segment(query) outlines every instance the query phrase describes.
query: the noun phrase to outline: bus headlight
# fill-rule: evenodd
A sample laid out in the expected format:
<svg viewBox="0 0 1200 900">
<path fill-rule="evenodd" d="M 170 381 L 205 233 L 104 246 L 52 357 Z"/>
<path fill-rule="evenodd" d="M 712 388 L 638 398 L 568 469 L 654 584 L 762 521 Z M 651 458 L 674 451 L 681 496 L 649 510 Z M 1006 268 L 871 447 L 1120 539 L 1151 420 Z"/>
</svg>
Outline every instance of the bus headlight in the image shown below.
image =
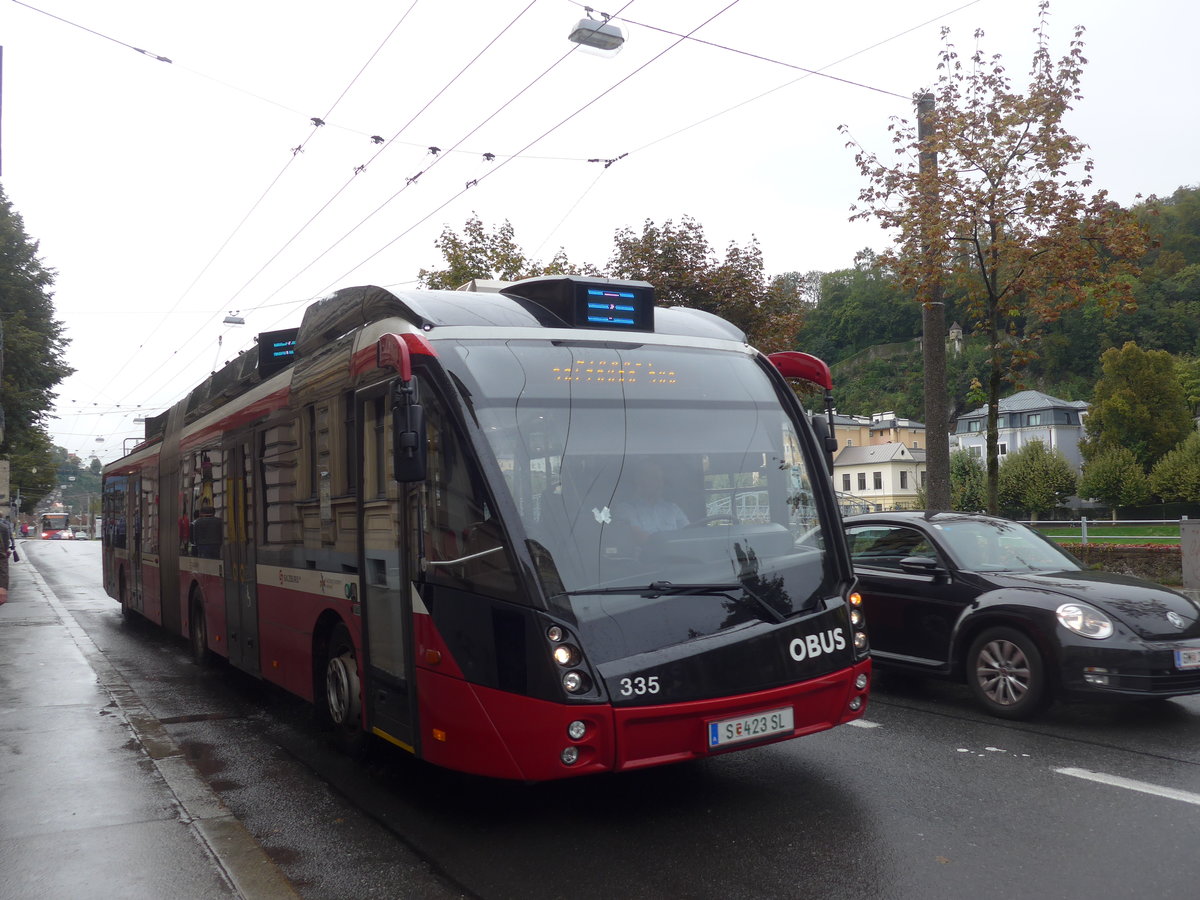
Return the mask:
<svg viewBox="0 0 1200 900">
<path fill-rule="evenodd" d="M 573 740 L 580 740 L 586 735 L 586 723 L 580 720 L 574 720 L 568 726 L 568 736 Z"/>
<path fill-rule="evenodd" d="M 573 670 L 566 673 L 562 679 L 562 684 L 565 690 L 569 693 L 576 694 L 585 692 L 590 689 L 590 680 L 586 674 L 577 670 Z"/>
<path fill-rule="evenodd" d="M 552 653 L 555 662 L 561 666 L 566 667 L 571 667 L 579 664 L 581 657 L 580 651 L 574 645 L 564 643 L 556 646 Z"/>
</svg>

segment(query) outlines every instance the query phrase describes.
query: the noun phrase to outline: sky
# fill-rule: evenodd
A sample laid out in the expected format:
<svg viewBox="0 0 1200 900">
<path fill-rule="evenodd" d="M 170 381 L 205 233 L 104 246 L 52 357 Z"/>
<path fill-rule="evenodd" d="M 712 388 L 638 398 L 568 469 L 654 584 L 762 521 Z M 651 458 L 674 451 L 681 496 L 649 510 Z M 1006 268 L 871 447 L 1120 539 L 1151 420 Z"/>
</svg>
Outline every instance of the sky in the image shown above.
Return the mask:
<svg viewBox="0 0 1200 900">
<path fill-rule="evenodd" d="M 758 241 L 767 274 L 848 268 L 859 249 L 887 247 L 890 237 L 874 224 L 848 221 L 862 182 L 841 125 L 865 148 L 888 155 L 888 122 L 912 115 L 912 94 L 935 83 L 942 28 L 966 56 L 977 46 L 998 54 L 1021 85 L 1034 48 L 1037 0 L 868 0 L 839 4 L 787 0 L 598 0 L 627 38 L 617 56 L 593 56 L 566 39 L 586 10 L 573 0 L 205 0 L 0 0 L 3 91 L 0 119 L 0 182 L 45 265 L 57 272 L 53 305 L 70 341 L 66 360 L 77 372 L 62 383 L 50 430 L 53 442 L 84 459 L 114 460 L 143 432 L 135 418 L 162 412 L 263 332 L 298 325 L 307 303 L 340 287 L 371 283 L 399 290 L 416 288 L 419 271 L 444 266 L 434 240 L 476 215 L 489 230 L 508 221 L 526 255 L 545 263 L 561 248 L 572 262 L 605 266 L 617 231 L 692 217 L 717 252 Z M 1195 87 L 1200 84 L 1200 5 L 1191 0 L 1053 0 L 1049 11 L 1052 56 L 1065 54 L 1076 25 L 1085 26 L 1084 98 L 1066 120 L 1095 161 L 1095 184 L 1124 204 L 1200 182 Z M 222 323 L 233 312 L 245 325 Z"/>
</svg>

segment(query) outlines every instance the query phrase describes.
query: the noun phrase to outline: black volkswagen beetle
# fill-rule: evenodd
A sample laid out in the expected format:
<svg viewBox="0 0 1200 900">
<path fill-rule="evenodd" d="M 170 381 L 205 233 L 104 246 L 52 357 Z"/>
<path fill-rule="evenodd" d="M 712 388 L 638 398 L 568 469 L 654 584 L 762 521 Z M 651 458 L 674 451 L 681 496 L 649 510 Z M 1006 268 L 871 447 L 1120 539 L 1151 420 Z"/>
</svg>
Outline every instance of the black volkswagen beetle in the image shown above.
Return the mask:
<svg viewBox="0 0 1200 900">
<path fill-rule="evenodd" d="M 1019 523 L 989 516 L 954 513 L 893 512 L 846 517 L 844 526 L 866 613 L 873 663 L 966 681 L 977 700 L 994 716 L 1024 719 L 1043 709 L 1054 697 L 1115 696 L 1130 698 L 1163 698 L 1200 692 L 1200 608 L 1187 597 L 1142 579 L 1089 570 L 1054 543 Z"/>
</svg>

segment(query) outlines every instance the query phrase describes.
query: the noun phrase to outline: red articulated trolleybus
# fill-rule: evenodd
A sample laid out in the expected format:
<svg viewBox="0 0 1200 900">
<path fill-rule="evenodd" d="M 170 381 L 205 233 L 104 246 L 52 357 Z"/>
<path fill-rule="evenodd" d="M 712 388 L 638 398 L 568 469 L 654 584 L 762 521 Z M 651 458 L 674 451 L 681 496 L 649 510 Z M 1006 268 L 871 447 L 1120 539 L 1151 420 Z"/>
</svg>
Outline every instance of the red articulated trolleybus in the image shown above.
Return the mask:
<svg viewBox="0 0 1200 900">
<path fill-rule="evenodd" d="M 554 277 L 509 283 L 499 292 L 414 291 L 395 294 L 373 286 L 343 289 L 309 306 L 298 329 L 260 334 L 257 349 L 227 364 L 167 412 L 148 421 L 145 441 L 104 470 L 103 551 L 105 588 L 123 607 L 189 639 L 198 661 L 216 656 L 314 702 L 319 717 L 351 748 L 375 734 L 440 767 L 530 782 L 666 764 L 803 736 L 858 718 L 866 707 L 870 667 L 866 634 L 829 474 L 830 433 L 823 416 L 808 417 L 786 379 L 793 376 L 821 384 L 830 407 L 829 368 L 804 353 L 761 355 L 733 325 L 702 311 L 655 306 L 653 288 L 644 282 Z"/>
</svg>

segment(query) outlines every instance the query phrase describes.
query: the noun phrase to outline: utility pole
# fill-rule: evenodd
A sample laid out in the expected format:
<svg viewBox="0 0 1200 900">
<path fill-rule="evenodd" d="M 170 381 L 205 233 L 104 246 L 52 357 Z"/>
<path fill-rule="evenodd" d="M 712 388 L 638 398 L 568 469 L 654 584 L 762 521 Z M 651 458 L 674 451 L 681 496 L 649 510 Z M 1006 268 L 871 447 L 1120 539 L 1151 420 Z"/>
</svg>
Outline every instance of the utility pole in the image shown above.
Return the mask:
<svg viewBox="0 0 1200 900">
<path fill-rule="evenodd" d="M 931 93 L 922 93 L 918 98 L 919 174 L 923 185 L 926 207 L 922 215 L 926 231 L 924 238 L 926 281 L 919 289 L 922 306 L 922 351 L 924 367 L 923 379 L 926 433 L 926 509 L 932 511 L 950 511 L 950 482 L 945 318 L 941 278 L 942 260 L 936 249 L 938 235 L 933 232 L 940 227 L 940 193 L 937 176 L 937 145 L 934 133 L 935 96 Z"/>
</svg>

